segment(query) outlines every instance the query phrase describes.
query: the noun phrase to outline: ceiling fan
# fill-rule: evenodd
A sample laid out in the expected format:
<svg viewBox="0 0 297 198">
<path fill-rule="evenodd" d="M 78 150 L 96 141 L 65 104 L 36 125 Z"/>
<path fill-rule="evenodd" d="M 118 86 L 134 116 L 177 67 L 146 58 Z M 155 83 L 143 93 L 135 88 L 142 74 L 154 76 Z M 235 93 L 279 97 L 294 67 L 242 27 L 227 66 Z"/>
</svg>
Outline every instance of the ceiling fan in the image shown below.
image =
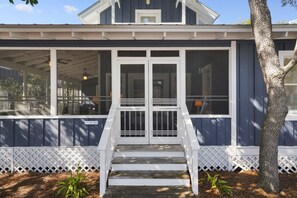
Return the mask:
<svg viewBox="0 0 297 198">
<path fill-rule="evenodd" d="M 67 64 L 72 61 L 70 60 L 72 59 L 64 58 L 58 58 L 57 61 L 57 63 L 64 64 L 66 65 Z M 48 57 L 46 61 L 42 62 L 42 64 L 46 63 L 50 65 L 50 57 Z"/>
</svg>

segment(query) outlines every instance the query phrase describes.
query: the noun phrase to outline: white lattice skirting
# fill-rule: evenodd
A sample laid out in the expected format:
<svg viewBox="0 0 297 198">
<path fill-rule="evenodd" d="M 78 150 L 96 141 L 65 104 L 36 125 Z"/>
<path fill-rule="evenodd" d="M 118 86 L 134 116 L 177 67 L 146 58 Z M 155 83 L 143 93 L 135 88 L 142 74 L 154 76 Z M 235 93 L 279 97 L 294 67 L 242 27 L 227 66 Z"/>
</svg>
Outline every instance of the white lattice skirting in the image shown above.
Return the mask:
<svg viewBox="0 0 297 198">
<path fill-rule="evenodd" d="M 0 173 L 7 172 L 19 172 L 30 171 L 46 173 L 76 170 L 78 165 L 85 171 L 92 171 L 99 170 L 99 151 L 96 146 L 92 147 L 24 147 L 4 148 L 0 148 Z"/>
<path fill-rule="evenodd" d="M 83 171 L 92 171 L 99 170 L 100 161 L 99 160 L 99 152 L 96 146 L 90 147 L 20 147 L 8 148 L 0 147 L 0 173 L 11 172 L 19 172 L 30 171 L 46 173 L 75 170 L 79 164 Z M 258 147 L 246 147 L 234 148 L 226 146 L 202 146 L 199 152 L 199 156 L 198 169 L 201 171 L 233 171 L 237 169 L 248 170 L 258 170 L 259 163 L 258 162 Z M 279 148 L 279 171 L 288 173 L 297 172 L 297 148 L 292 147 L 290 148 Z"/>
<path fill-rule="evenodd" d="M 245 170 L 258 170 L 259 166 L 259 147 L 235 147 L 221 146 L 202 146 L 199 152 L 199 160 L 198 164 L 199 166 L 199 170 L 204 171 L 233 171 L 238 169 Z M 297 147 L 279 147 L 279 158 L 278 156 L 279 172 L 282 173 L 297 173 Z"/>
</svg>

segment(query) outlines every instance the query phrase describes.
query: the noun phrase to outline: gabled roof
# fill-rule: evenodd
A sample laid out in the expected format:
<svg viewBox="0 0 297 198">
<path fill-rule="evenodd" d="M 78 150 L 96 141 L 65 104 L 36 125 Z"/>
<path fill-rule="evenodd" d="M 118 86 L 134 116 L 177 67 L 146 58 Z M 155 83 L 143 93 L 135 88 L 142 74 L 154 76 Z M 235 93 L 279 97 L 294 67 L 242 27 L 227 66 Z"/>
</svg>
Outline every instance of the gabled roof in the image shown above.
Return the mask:
<svg viewBox="0 0 297 198">
<path fill-rule="evenodd" d="M 80 19 L 83 24 L 100 24 L 100 13 L 112 5 L 112 0 L 98 0 L 98 1 L 80 13 L 78 15 Z M 214 11 L 202 3 L 197 0 L 185 0 L 186 6 L 198 14 L 199 24 L 213 24 L 215 20 L 219 17 L 219 14 Z M 117 2 L 118 6 L 120 6 L 120 0 L 116 0 L 113 2 Z M 176 0 L 176 4 L 177 4 L 183 1 L 180 0 Z"/>
</svg>

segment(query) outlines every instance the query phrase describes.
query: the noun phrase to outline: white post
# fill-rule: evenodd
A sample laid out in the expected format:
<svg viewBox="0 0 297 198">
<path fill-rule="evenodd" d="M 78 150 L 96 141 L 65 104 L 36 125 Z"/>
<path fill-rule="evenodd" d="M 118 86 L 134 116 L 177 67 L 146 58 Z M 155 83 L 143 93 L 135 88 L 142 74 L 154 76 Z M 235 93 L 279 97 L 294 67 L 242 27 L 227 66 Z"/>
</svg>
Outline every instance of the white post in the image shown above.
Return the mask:
<svg viewBox="0 0 297 198">
<path fill-rule="evenodd" d="M 182 0 L 182 19 L 181 20 L 182 24 L 186 24 L 186 0 Z"/>
<path fill-rule="evenodd" d="M 231 43 L 230 58 L 230 64 L 229 68 L 230 78 L 229 89 L 231 93 L 230 102 L 230 113 L 232 118 L 231 122 L 232 126 L 231 127 L 231 144 L 232 146 L 236 146 L 237 138 L 236 136 L 237 132 L 237 122 L 236 116 L 237 118 L 236 107 L 236 91 L 237 87 L 236 78 L 236 41 L 232 41 Z"/>
<path fill-rule="evenodd" d="M 114 24 L 115 22 L 115 0 L 112 0 L 111 3 L 111 23 Z"/>
<path fill-rule="evenodd" d="M 111 57 L 111 64 L 112 81 L 112 104 L 119 105 L 120 103 L 120 91 L 121 93 L 120 86 L 121 77 L 120 72 L 120 66 L 116 60 L 117 55 L 117 51 L 116 50 L 112 50 Z"/>
<path fill-rule="evenodd" d="M 232 158 L 230 155 L 235 155 L 236 151 L 237 141 L 237 105 L 237 82 L 236 80 L 237 64 L 236 56 L 237 52 L 237 46 L 236 41 L 232 41 L 231 44 L 231 48 L 229 56 L 230 58 L 229 74 L 230 74 L 229 87 L 230 92 L 231 95 L 229 105 L 230 105 L 231 123 L 231 147 L 232 147 L 231 151 L 229 155 L 229 170 L 230 172 L 232 169 Z"/>
<path fill-rule="evenodd" d="M 177 85 L 179 90 L 180 90 L 180 105 L 185 104 L 186 104 L 186 52 L 183 48 L 183 50 L 180 50 L 180 68 L 178 72 L 180 77 L 180 80 Z"/>
<path fill-rule="evenodd" d="M 49 79 L 50 81 L 50 79 L 47 75 L 45 78 L 47 80 L 45 82 L 46 86 L 45 84 L 46 88 L 46 104 L 49 104 L 49 99 L 50 91 L 49 87 L 50 85 Z"/>
<path fill-rule="evenodd" d="M 103 197 L 104 193 L 105 195 L 106 187 L 106 174 L 105 176 L 106 171 L 105 168 L 106 170 L 105 163 L 106 165 L 105 158 L 105 150 L 100 150 L 100 187 L 99 185 L 100 189 L 100 197 Z"/>
<path fill-rule="evenodd" d="M 198 150 L 193 150 L 192 157 L 192 167 L 193 177 L 192 186 L 192 190 L 195 195 L 198 195 L 198 190 L 199 192 L 198 185 L 199 187 L 198 181 L 199 177 L 198 179 Z"/>
<path fill-rule="evenodd" d="M 99 51 L 98 56 L 98 85 L 97 92 L 98 90 L 98 95 L 97 95 L 99 100 L 98 101 L 98 113 L 101 114 L 99 113 L 101 109 L 101 55 Z"/>
<path fill-rule="evenodd" d="M 14 173 L 14 148 L 11 148 L 11 173 Z"/>
<path fill-rule="evenodd" d="M 57 53 L 56 49 L 51 49 L 50 52 L 50 61 L 51 65 L 50 72 L 50 79 L 51 85 L 50 83 L 51 89 L 51 114 L 52 116 L 56 116 L 57 114 Z"/>
<path fill-rule="evenodd" d="M 25 98 L 25 102 L 24 100 L 23 103 L 26 102 L 27 102 L 28 96 L 28 74 L 29 73 L 25 72 L 23 74 L 23 101 Z"/>
</svg>

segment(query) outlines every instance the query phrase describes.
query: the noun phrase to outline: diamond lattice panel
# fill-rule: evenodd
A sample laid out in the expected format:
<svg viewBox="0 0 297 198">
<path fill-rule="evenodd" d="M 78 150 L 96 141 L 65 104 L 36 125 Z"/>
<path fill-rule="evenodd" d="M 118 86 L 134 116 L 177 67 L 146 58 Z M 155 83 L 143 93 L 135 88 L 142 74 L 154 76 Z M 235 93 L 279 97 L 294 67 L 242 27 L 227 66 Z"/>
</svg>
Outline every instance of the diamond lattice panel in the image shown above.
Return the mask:
<svg viewBox="0 0 297 198">
<path fill-rule="evenodd" d="M 259 160 L 258 156 L 233 156 L 232 159 L 233 171 L 239 168 L 243 170 L 258 170 L 259 164 Z"/>
<path fill-rule="evenodd" d="M 297 156 L 279 156 L 278 160 L 279 166 L 279 172 L 293 173 L 297 173 Z"/>
<path fill-rule="evenodd" d="M 96 147 L 24 147 L 20 148 L 14 148 L 14 170 L 18 172 L 30 171 L 41 172 L 45 173 L 50 172 L 71 171 L 76 170 L 78 163 L 83 171 L 90 171 L 99 170 L 99 152 Z"/>
<path fill-rule="evenodd" d="M 12 172 L 11 171 L 12 161 L 13 153 L 13 149 L 11 148 L 6 148 L 2 147 L 4 148 L 0 148 L 0 173 Z"/>
<path fill-rule="evenodd" d="M 199 152 L 198 163 L 199 167 L 199 171 L 227 171 L 229 166 L 228 153 L 227 154 L 228 147 L 222 147 L 224 146 L 219 147 L 211 146 L 201 146 Z"/>
</svg>

